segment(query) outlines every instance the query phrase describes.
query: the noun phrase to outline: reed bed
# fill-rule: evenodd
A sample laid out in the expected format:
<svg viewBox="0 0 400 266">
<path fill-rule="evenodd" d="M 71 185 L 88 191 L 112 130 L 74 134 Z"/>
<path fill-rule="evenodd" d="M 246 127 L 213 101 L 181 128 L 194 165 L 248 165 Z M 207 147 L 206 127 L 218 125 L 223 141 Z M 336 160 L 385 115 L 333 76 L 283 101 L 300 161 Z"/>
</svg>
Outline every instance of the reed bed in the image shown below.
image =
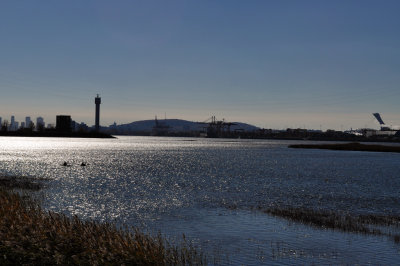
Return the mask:
<svg viewBox="0 0 400 266">
<path fill-rule="evenodd" d="M 390 232 L 390 230 L 381 230 L 385 227 L 391 227 L 399 229 L 400 225 L 400 216 L 388 215 L 351 215 L 347 213 L 341 213 L 332 211 L 305 209 L 307 208 L 293 208 L 289 207 L 285 208 L 274 207 L 274 208 L 265 209 L 263 212 L 271 215 L 276 216 L 318 227 L 343 231 L 375 235 L 383 235 L 391 237 L 396 243 L 400 243 L 400 235 L 396 233 Z"/>
<path fill-rule="evenodd" d="M 396 153 L 400 152 L 400 146 L 377 145 L 373 145 L 363 144 L 356 142 L 352 143 L 338 144 L 303 144 L 289 145 L 289 148 L 293 148 L 314 149 L 324 149 L 337 150 L 358 151 L 381 152 L 396 152 Z"/>
<path fill-rule="evenodd" d="M 136 229 L 120 229 L 110 223 L 99 223 L 92 221 L 83 221 L 76 217 L 68 217 L 62 214 L 58 214 L 50 211 L 46 212 L 31 200 L 27 199 L 19 194 L 2 188 L 0 192 L 0 265 L 52 265 L 56 264 L 67 265 L 201 265 L 206 264 L 205 256 L 183 240 L 179 246 L 170 245 L 166 239 L 160 235 L 156 236 L 151 236 Z"/>
</svg>

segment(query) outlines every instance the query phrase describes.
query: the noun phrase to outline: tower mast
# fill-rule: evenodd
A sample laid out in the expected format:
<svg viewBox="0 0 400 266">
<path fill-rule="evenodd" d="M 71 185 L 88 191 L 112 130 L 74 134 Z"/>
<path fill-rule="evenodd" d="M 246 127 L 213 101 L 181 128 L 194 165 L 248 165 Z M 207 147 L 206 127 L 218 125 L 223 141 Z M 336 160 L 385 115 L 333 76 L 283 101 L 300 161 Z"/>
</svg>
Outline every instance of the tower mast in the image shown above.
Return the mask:
<svg viewBox="0 0 400 266">
<path fill-rule="evenodd" d="M 95 103 L 96 107 L 95 112 L 95 129 L 97 133 L 99 131 L 100 123 L 100 112 L 101 96 L 100 98 L 98 93 L 97 96 L 95 99 Z"/>
</svg>

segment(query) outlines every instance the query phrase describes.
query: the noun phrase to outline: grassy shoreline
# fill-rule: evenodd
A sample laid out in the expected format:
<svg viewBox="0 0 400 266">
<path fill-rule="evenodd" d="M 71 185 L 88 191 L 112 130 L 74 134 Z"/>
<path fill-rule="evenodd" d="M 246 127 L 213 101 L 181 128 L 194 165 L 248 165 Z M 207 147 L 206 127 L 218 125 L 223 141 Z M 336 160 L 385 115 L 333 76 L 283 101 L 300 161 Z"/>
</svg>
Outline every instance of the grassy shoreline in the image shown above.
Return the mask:
<svg viewBox="0 0 400 266">
<path fill-rule="evenodd" d="M 297 208 L 287 207 L 283 208 L 277 207 L 265 209 L 259 208 L 263 213 L 283 218 L 300 223 L 317 227 L 343 231 L 344 232 L 360 233 L 364 234 L 386 236 L 393 239 L 396 243 L 400 243 L 400 233 L 398 232 L 400 228 L 400 216 L 390 215 L 353 215 L 346 213 L 341 213 L 333 211 L 321 210 L 316 210 L 304 208 Z M 383 230 L 383 227 L 390 228 L 388 227 L 393 227 L 397 228 L 396 232 L 392 232 L 389 230 Z"/>
<path fill-rule="evenodd" d="M 28 196 L 14 191 L 41 189 L 45 185 L 45 181 L 27 177 L 0 177 L 0 265 L 52 265 L 56 264 L 67 265 L 112 265 L 116 264 L 125 265 L 202 265 L 207 264 L 206 256 L 188 243 L 184 239 L 180 245 L 171 245 L 162 235 L 152 236 L 134 228 L 130 230 L 117 228 L 114 224 L 89 221 L 83 221 L 76 216 L 70 217 L 50 211 L 44 211 Z M 400 216 L 390 215 L 353 215 L 342 212 L 277 206 L 269 208 L 258 207 L 257 210 L 267 214 L 318 228 L 323 228 L 347 232 L 388 237 L 396 243 L 400 243 Z"/>
<path fill-rule="evenodd" d="M 50 211 L 44 211 L 30 198 L 13 191 L 12 189 L 41 189 L 36 180 L 28 178 L 2 177 L 4 180 L 13 179 L 5 182 L 6 186 L 0 187 L 0 265 L 52 265 L 56 264 L 67 265 L 167 265 L 200 265 L 207 264 L 205 256 L 183 240 L 181 245 L 177 246 L 171 245 L 162 235 L 152 236 L 144 233 L 137 229 L 130 230 L 118 228 L 114 225 L 109 223 L 100 223 L 92 221 L 83 221 L 76 216 L 70 217 Z"/>
<path fill-rule="evenodd" d="M 357 151 L 380 152 L 392 152 L 399 153 L 400 151 L 400 146 L 375 145 L 367 144 L 363 144 L 355 142 L 356 143 L 334 144 L 300 144 L 290 145 L 287 147 L 291 148 L 312 149 L 323 149 L 336 150 Z"/>
</svg>

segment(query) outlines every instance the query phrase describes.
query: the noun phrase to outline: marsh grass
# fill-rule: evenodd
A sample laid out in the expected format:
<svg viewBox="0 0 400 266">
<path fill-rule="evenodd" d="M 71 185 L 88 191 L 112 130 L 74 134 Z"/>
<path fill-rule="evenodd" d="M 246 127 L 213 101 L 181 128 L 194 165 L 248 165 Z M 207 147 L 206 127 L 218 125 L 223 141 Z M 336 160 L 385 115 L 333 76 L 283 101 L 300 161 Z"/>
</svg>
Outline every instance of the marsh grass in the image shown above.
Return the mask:
<svg viewBox="0 0 400 266">
<path fill-rule="evenodd" d="M 314 149 L 323 149 L 338 150 L 359 151 L 380 152 L 400 152 L 400 146 L 377 145 L 363 144 L 356 142 L 352 143 L 338 144 L 303 144 L 289 145 L 289 148 L 293 148 Z"/>
<path fill-rule="evenodd" d="M 353 215 L 331 211 L 306 209 L 307 208 L 293 208 L 289 207 L 285 208 L 274 207 L 272 208 L 261 210 L 265 213 L 305 224 L 323 228 L 327 228 L 337 230 L 348 232 L 360 233 L 374 235 L 382 235 L 391 237 L 396 243 L 400 243 L 400 236 L 398 233 L 400 226 L 400 216 L 388 215 Z M 391 232 L 390 228 L 396 229 L 397 233 Z"/>
<path fill-rule="evenodd" d="M 120 229 L 109 223 L 100 223 L 92 221 L 82 221 L 77 216 L 69 217 L 49 211 L 45 212 L 32 200 L 28 200 L 19 193 L 12 192 L 3 188 L 0 192 L 0 265 L 52 265 L 56 264 L 67 265 L 199 265 L 206 264 L 205 256 L 197 250 L 183 238 L 182 244 L 173 247 L 162 235 L 152 236 L 144 233 L 137 229 Z"/>
</svg>

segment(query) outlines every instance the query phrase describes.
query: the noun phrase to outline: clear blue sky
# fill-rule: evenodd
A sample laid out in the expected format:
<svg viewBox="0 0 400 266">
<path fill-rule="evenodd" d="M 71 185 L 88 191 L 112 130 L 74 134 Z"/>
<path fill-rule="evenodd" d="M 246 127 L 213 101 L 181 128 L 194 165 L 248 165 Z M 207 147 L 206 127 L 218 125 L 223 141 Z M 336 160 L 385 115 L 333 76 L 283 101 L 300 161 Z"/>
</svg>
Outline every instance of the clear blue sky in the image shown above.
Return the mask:
<svg viewBox="0 0 400 266">
<path fill-rule="evenodd" d="M 54 122 L 56 114 L 71 114 L 74 120 L 94 124 L 94 97 L 98 92 L 102 97 L 101 124 L 124 123 L 151 118 L 155 116 L 202 121 L 213 115 L 231 121 L 245 122 L 268 128 L 302 127 L 319 129 L 376 126 L 370 113 L 379 111 L 387 121 L 400 124 L 400 1 L 233 1 L 77 1 L 0 1 L 0 116 L 7 120 L 13 113 L 20 122 L 29 114 L 32 118 L 43 116 L 46 122 Z"/>
</svg>

